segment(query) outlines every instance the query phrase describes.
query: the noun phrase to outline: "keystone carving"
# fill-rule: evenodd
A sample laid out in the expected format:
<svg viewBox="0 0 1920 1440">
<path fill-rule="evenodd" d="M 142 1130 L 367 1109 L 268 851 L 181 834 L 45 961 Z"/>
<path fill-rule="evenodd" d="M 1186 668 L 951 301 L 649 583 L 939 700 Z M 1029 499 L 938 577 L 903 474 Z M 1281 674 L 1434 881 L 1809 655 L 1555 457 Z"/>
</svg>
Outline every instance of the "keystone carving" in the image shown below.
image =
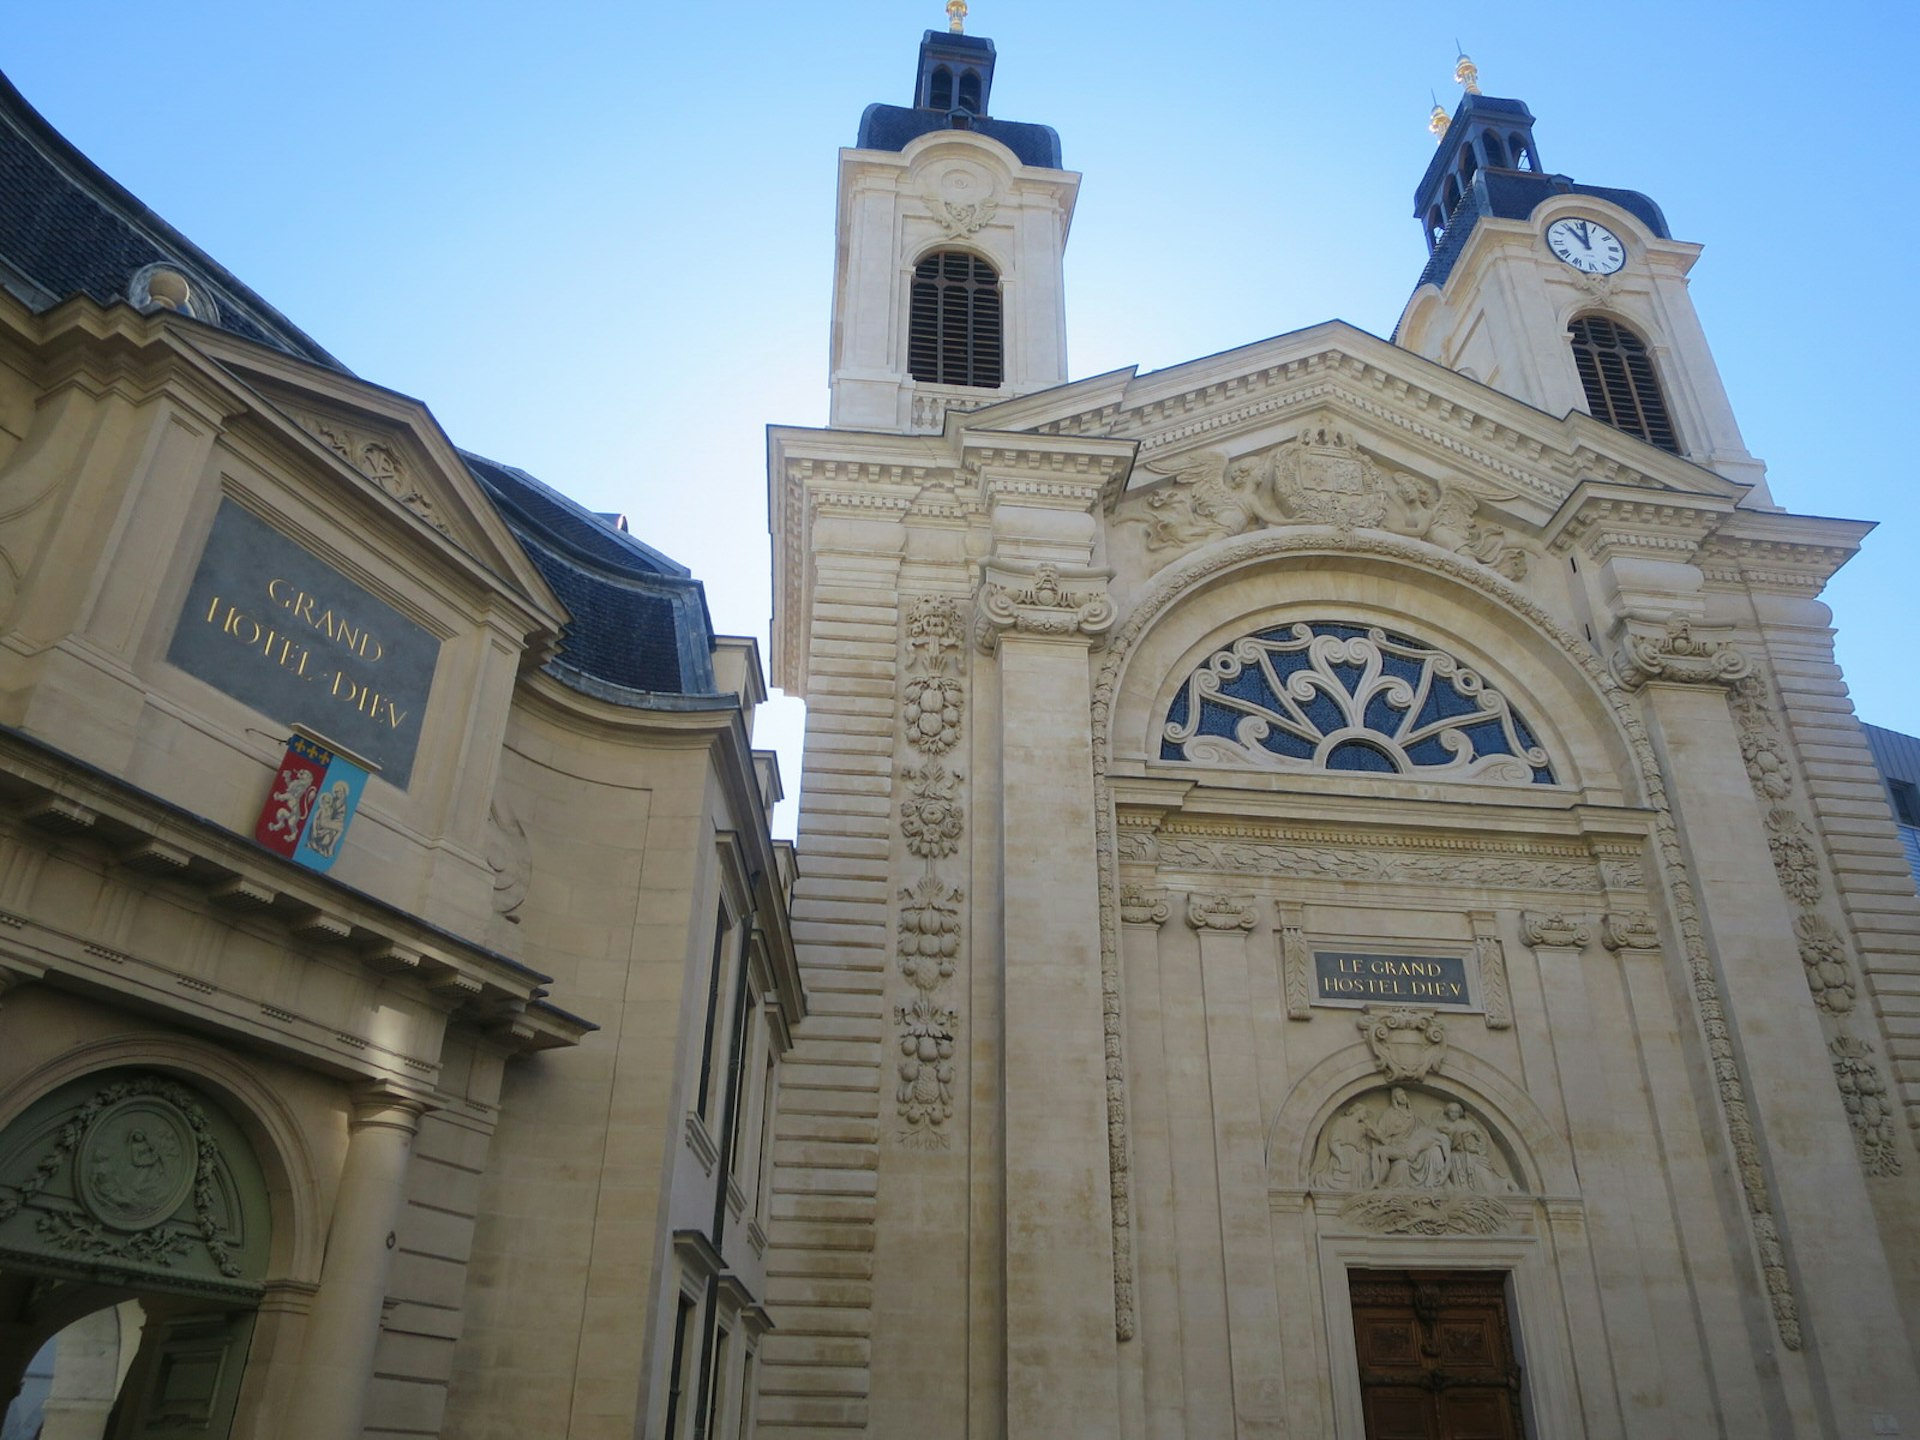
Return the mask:
<svg viewBox="0 0 1920 1440">
<path fill-rule="evenodd" d="M 1445 1028 L 1432 1013 L 1399 1007 L 1377 1012 L 1369 1006 L 1356 1022 L 1377 1066 L 1390 1081 L 1420 1081 L 1443 1066 L 1447 1048 Z"/>
<path fill-rule="evenodd" d="M 1050 563 L 1038 565 L 1029 584 L 1015 587 L 990 582 L 981 591 L 976 637 L 981 648 L 990 652 L 997 647 L 999 636 L 1006 631 L 1048 637 L 1097 636 L 1109 629 L 1118 614 L 1104 590 L 1105 572 L 1087 573 L 1075 578 L 1100 583 L 1099 589 L 1071 590 L 1064 587 L 1059 567 Z"/>
<path fill-rule="evenodd" d="M 1665 633 L 1656 637 L 1628 633 L 1614 662 L 1616 676 L 1627 689 L 1637 689 L 1654 679 L 1676 683 L 1732 685 L 1753 673 L 1751 656 L 1731 640 L 1696 637 L 1687 616 L 1676 613 L 1667 619 Z"/>
<path fill-rule="evenodd" d="M 1590 942 L 1590 931 L 1586 925 L 1559 912 L 1546 913 L 1522 912 L 1522 928 L 1525 941 L 1531 947 L 1582 948 Z"/>
</svg>

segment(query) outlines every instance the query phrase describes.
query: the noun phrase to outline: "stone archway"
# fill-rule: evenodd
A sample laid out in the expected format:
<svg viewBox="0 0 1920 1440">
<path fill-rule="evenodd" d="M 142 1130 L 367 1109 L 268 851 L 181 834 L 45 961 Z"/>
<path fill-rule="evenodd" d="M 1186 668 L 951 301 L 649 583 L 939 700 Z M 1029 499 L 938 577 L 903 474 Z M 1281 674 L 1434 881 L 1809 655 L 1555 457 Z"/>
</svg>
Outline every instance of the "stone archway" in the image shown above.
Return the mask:
<svg viewBox="0 0 1920 1440">
<path fill-rule="evenodd" d="M 260 1162 L 238 1125 L 217 1103 L 175 1075 L 128 1067 L 93 1073 L 68 1082 L 42 1097 L 0 1131 L 0 1397 L 11 1401 L 29 1361 L 52 1337 L 133 1300 L 140 1302 L 145 1322 L 135 1356 L 114 1363 L 126 1382 L 111 1412 L 113 1440 L 161 1434 L 223 1436 L 232 1414 L 273 1240 L 269 1196 Z"/>
</svg>

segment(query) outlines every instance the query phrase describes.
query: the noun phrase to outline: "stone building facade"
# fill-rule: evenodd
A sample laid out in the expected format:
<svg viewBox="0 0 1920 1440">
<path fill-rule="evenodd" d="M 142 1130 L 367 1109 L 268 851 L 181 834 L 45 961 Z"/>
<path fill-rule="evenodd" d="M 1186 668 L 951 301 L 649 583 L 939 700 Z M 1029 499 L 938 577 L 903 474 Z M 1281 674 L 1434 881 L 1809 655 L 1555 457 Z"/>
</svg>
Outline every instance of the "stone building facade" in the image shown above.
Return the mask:
<svg viewBox="0 0 1920 1440">
<path fill-rule="evenodd" d="M 751 740 L 764 686 L 755 642 L 713 634 L 699 584 L 679 565 L 516 469 L 458 450 L 424 405 L 358 377 L 86 160 L 0 81 L 0 1388 L 9 1439 L 503 1437 L 745 1432 L 765 1314 L 774 1076 L 805 1009 L 787 917 L 793 850 L 768 838 L 778 768 Z M 370 762 L 356 814 L 304 808 L 294 759 L 320 748 Z M 332 868 L 300 864 L 260 842 L 286 819 L 301 832 Z"/>
<path fill-rule="evenodd" d="M 758 1411 L 761 1436 L 1840 1436 L 1920 1432 L 1920 1210 L 1911 1119 L 1920 1088 L 1920 912 L 1818 595 L 1868 527 L 1781 511 L 1743 442 L 1685 287 L 1697 255 L 1645 195 L 1577 183 L 1543 166 L 1527 107 L 1467 89 L 1415 198 L 1432 254 L 1391 342 L 1333 322 L 1159 371 L 1067 379 L 1061 263 L 1077 186 L 1052 131 L 991 116 L 992 43 L 930 31 L 912 106 L 870 106 L 840 163 L 829 428 L 770 431 L 776 683 L 809 702 L 793 929 L 813 1006 L 782 1079 L 768 1306 Z"/>
</svg>

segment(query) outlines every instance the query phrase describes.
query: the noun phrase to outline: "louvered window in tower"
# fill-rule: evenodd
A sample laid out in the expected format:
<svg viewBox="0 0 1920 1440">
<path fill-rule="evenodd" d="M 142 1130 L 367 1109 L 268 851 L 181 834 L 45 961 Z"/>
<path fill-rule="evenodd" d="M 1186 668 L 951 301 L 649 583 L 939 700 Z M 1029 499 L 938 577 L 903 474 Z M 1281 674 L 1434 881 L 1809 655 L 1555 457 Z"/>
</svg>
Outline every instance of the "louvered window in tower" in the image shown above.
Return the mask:
<svg viewBox="0 0 1920 1440">
<path fill-rule="evenodd" d="M 1568 330 L 1574 358 L 1593 417 L 1674 454 L 1681 452 L 1646 344 L 1631 330 L 1604 316 L 1583 316 L 1572 321 Z"/>
<path fill-rule="evenodd" d="M 986 260 L 965 251 L 938 251 L 916 264 L 912 284 L 908 366 L 913 379 L 924 383 L 997 389 L 1002 382 L 1002 302 L 997 272 Z"/>
</svg>

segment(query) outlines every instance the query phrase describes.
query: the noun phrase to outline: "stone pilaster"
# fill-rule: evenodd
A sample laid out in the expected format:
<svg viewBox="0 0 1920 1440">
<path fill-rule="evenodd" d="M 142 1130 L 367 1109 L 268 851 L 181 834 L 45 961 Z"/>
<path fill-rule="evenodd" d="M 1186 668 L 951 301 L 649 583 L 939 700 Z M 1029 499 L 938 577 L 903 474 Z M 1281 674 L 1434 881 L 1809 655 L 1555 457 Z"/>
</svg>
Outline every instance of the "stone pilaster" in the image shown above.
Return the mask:
<svg viewBox="0 0 1920 1440">
<path fill-rule="evenodd" d="M 995 652 L 1000 683 L 1001 820 L 1003 901 L 1007 1366 L 1007 1434 L 1010 1440 L 1110 1437 L 1120 1433 L 1109 1153 L 1107 998 L 1103 979 L 1091 744 L 1089 647 L 1114 617 L 1099 577 L 1043 563 L 1027 573 L 993 571 L 981 598 L 977 631 L 983 649 Z"/>
<path fill-rule="evenodd" d="M 1197 931 L 1207 1034 L 1206 1054 L 1212 1098 L 1231 1349 L 1235 1434 L 1242 1437 L 1276 1437 L 1283 1433 L 1284 1386 L 1262 1124 L 1252 1018 L 1249 937 L 1259 918 L 1256 902 L 1246 895 L 1188 896 L 1185 920 Z"/>
<path fill-rule="evenodd" d="M 288 1440 L 359 1440 L 405 1194 L 408 1165 L 424 1101 L 390 1086 L 378 1083 L 355 1092 L 348 1144 L 328 1236 L 320 1286 L 307 1323 L 303 1364 L 281 1433 Z"/>
<path fill-rule="evenodd" d="M 1690 899 L 1718 992 L 1725 1039 L 1709 1032 L 1708 1043 L 1723 1099 L 1730 1085 L 1746 1104 L 1726 1107 L 1733 1151 L 1776 1324 L 1787 1349 L 1799 1349 L 1803 1322 L 1822 1336 L 1820 1366 L 1783 1374 L 1791 1393 L 1804 1383 L 1844 1433 L 1869 1433 L 1878 1416 L 1920 1416 L 1920 1401 L 1905 1330 L 1884 1258 L 1878 1264 L 1874 1212 L 1833 1079 L 1832 1057 L 1807 993 L 1788 895 L 1779 834 L 1755 823 L 1754 796 L 1726 691 L 1753 673 L 1750 657 L 1725 638 L 1702 638 L 1677 620 L 1664 636 L 1628 635 L 1615 672 L 1638 691 L 1667 790 L 1690 893 L 1680 896 L 1683 929 Z"/>
</svg>

